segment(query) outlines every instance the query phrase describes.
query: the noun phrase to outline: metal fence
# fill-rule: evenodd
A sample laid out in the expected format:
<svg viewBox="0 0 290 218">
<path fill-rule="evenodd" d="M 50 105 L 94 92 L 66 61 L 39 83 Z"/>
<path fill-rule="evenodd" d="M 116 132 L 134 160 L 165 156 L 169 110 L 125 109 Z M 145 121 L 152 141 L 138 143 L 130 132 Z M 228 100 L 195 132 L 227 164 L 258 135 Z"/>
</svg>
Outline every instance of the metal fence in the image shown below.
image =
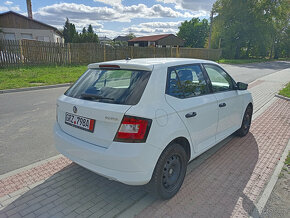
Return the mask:
<svg viewBox="0 0 290 218">
<path fill-rule="evenodd" d="M 97 62 L 130 58 L 148 58 L 169 57 L 192 58 L 196 58 L 214 60 L 218 60 L 221 55 L 221 49 L 187 48 L 167 48 L 145 47 L 120 47 L 102 46 L 96 43 L 56 43 L 26 40 L 0 40 L 0 67 L 17 67 L 22 66 L 45 65 L 60 65 L 81 64 L 85 64 Z"/>
</svg>

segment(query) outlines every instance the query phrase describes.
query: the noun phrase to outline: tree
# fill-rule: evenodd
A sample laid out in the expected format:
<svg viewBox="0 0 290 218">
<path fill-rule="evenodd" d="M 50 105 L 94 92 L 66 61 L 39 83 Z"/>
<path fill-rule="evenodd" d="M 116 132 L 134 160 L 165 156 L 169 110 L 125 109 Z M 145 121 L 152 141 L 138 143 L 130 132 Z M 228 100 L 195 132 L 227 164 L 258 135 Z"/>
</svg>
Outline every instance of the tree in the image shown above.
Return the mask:
<svg viewBox="0 0 290 218">
<path fill-rule="evenodd" d="M 74 24 L 70 23 L 68 17 L 67 19 L 64 26 L 63 33 L 64 39 L 66 43 L 70 43 L 77 40 L 78 36 L 78 33 L 77 32 Z"/>
<path fill-rule="evenodd" d="M 179 33 L 178 31 L 177 36 L 185 40 L 185 46 L 188 47 L 203 48 L 205 45 L 205 43 L 209 33 L 209 27 L 208 20 L 204 19 L 201 22 L 199 18 L 194 18 L 189 21 L 187 21 L 183 22 L 179 28 Z"/>
<path fill-rule="evenodd" d="M 88 31 L 86 32 L 90 33 L 94 33 L 92 25 L 90 24 L 88 27 Z"/>
<path fill-rule="evenodd" d="M 137 37 L 135 35 L 134 33 L 129 33 L 126 35 L 129 39 L 130 40 Z"/>
<path fill-rule="evenodd" d="M 78 33 L 74 24 L 70 23 L 69 19 L 67 17 L 67 19 L 64 26 L 63 33 L 64 39 L 66 43 L 98 43 L 99 41 L 97 34 L 95 34 L 93 28 L 91 24 L 89 25 L 87 29 L 84 26 L 81 33 Z"/>
<path fill-rule="evenodd" d="M 84 27 L 81 34 L 79 34 L 79 41 L 77 42 L 86 43 L 91 43 L 95 42 L 98 43 L 99 41 L 97 34 L 95 34 L 93 28 L 91 24 L 90 24 L 87 29 L 87 31 L 85 27 Z"/>
<path fill-rule="evenodd" d="M 289 25 L 289 4 L 287 4 L 287 0 L 217 0 L 213 7 L 214 12 L 218 15 L 213 20 L 213 28 L 212 41 L 213 47 L 218 47 L 219 41 L 222 40 L 223 56 L 227 58 L 239 58 L 260 57 L 273 56 L 270 54 L 275 53 L 275 55 L 286 54 L 286 50 L 281 45 L 287 41 L 287 29 Z"/>
</svg>

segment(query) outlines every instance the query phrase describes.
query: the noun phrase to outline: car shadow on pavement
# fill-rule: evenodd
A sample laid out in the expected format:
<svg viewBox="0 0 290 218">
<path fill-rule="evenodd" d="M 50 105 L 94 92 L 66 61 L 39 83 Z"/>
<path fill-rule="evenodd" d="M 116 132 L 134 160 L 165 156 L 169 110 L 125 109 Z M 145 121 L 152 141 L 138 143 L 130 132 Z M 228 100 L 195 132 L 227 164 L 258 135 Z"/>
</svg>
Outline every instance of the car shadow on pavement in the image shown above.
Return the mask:
<svg viewBox="0 0 290 218">
<path fill-rule="evenodd" d="M 141 211 L 140 217 L 163 217 L 169 215 L 173 217 L 230 217 L 234 210 L 239 200 L 245 210 L 250 214 L 254 207 L 253 201 L 248 197 L 244 190 L 252 174 L 259 155 L 257 143 L 251 133 L 244 138 L 230 137 L 224 143 L 220 143 L 194 160 L 189 164 L 186 178 L 182 187 L 178 194 L 168 201 L 163 201 L 157 200 L 151 205 Z M 105 215 L 108 217 L 114 217 L 129 208 L 146 195 L 145 186 L 130 186 L 114 181 L 109 180 L 81 167 L 76 164 L 72 163 L 42 183 L 28 191 L 0 211 L 0 216 L 4 214 L 10 216 L 18 214 L 22 216 L 30 215 L 32 217 L 73 217 L 77 216 L 84 217 L 99 217 Z"/>
<path fill-rule="evenodd" d="M 141 212 L 138 217 L 225 217 L 238 216 L 239 210 L 243 210 L 242 215 L 250 215 L 255 207 L 253 197 L 248 193 L 252 193 L 252 183 L 257 175 L 253 172 L 259 157 L 259 152 L 257 143 L 253 135 L 250 132 L 246 137 L 242 138 L 237 137 L 227 138 L 228 142 L 220 143 L 202 155 L 195 159 L 189 164 L 187 174 L 183 185 L 177 195 L 167 201 L 158 200 Z"/>
<path fill-rule="evenodd" d="M 76 164 L 72 163 L 57 173 L 52 176 L 44 182 L 33 188 L 28 191 L 20 197 L 0 211 L 0 216 L 5 214 L 9 216 L 15 215 L 17 212 L 21 216 L 31 215 L 31 217 L 74 217 L 80 214 L 83 217 L 87 217 L 91 215 L 94 217 L 98 217 L 104 215 L 112 217 L 121 212 L 133 204 L 145 195 L 147 194 L 142 187 L 125 185 L 121 183 L 109 180 L 90 171 Z"/>
</svg>

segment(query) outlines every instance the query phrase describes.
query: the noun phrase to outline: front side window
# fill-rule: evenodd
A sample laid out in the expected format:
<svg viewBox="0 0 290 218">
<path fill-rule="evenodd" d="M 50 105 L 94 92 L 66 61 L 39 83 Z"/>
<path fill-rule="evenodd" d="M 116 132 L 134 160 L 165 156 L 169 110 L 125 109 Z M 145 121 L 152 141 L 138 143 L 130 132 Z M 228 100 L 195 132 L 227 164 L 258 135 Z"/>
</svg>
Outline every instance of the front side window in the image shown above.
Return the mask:
<svg viewBox="0 0 290 218">
<path fill-rule="evenodd" d="M 200 66 L 198 65 L 188 65 L 184 66 L 181 66 L 169 68 L 168 74 L 169 72 L 168 79 L 167 84 L 168 84 L 166 93 L 172 96 L 179 98 L 188 98 L 196 96 L 204 95 L 209 93 L 209 89 L 206 82 Z"/>
<path fill-rule="evenodd" d="M 110 69 L 89 69 L 72 87 L 65 92 L 65 95 L 75 98 L 83 99 L 100 102 L 116 104 L 133 105 L 138 103 L 143 93 L 152 72 L 144 71 L 132 70 Z"/>
<path fill-rule="evenodd" d="M 214 65 L 206 64 L 204 64 L 204 66 L 210 79 L 212 86 L 213 92 L 219 92 L 224 91 L 233 90 L 233 82 L 230 76 L 223 70 L 219 67 Z"/>
</svg>

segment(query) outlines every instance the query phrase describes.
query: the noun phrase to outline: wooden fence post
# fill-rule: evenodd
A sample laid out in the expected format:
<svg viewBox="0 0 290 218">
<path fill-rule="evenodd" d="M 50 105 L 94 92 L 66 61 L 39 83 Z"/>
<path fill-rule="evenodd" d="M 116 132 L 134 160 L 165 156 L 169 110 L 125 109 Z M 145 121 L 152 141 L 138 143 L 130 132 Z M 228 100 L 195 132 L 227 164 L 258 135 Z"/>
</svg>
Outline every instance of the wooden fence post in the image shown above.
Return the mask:
<svg viewBox="0 0 290 218">
<path fill-rule="evenodd" d="M 176 51 L 176 57 L 179 58 L 180 57 L 179 50 L 179 46 L 177 44 Z"/>
<path fill-rule="evenodd" d="M 20 39 L 19 42 L 20 54 L 20 58 L 22 65 L 24 62 L 23 51 L 22 46 L 22 42 Z"/>
<path fill-rule="evenodd" d="M 67 43 L 68 53 L 68 59 L 70 65 L 72 61 L 71 56 L 70 43 Z"/>
<path fill-rule="evenodd" d="M 104 45 L 104 61 L 106 61 L 106 45 Z"/>
<path fill-rule="evenodd" d="M 135 47 L 131 46 L 130 47 L 131 59 L 133 59 L 133 48 Z"/>
</svg>

